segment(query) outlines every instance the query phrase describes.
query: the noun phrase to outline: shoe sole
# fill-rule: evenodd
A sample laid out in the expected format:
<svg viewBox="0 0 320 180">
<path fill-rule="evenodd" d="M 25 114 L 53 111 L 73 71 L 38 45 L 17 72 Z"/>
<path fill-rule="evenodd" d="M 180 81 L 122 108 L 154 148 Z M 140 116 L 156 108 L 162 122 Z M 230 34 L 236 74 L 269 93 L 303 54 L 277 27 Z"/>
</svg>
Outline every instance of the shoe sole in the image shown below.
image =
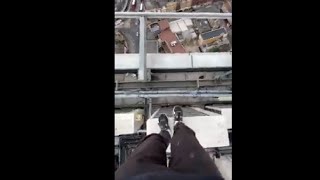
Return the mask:
<svg viewBox="0 0 320 180">
<path fill-rule="evenodd" d="M 163 113 L 162 115 L 161 113 L 158 120 L 158 124 L 161 130 L 160 123 L 160 117 L 163 115 L 166 117 L 167 123 L 165 126 L 168 126 L 165 128 L 170 129 L 169 123 L 169 119 L 167 115 Z"/>
<path fill-rule="evenodd" d="M 175 121 L 182 121 L 183 117 L 183 114 L 182 107 L 178 106 L 174 106 L 173 111 L 174 122 Z M 177 109 L 178 107 L 182 110 L 175 111 L 176 107 Z M 175 114 L 178 113 L 176 114 L 180 113 L 180 118 L 177 118 L 179 117 Z"/>
</svg>

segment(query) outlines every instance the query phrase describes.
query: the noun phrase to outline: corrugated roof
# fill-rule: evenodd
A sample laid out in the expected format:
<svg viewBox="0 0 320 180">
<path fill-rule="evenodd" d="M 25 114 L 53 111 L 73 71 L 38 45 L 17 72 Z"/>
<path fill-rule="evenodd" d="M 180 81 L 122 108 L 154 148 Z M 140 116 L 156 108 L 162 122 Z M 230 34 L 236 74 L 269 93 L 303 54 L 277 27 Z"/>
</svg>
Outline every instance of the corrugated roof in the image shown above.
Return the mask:
<svg viewBox="0 0 320 180">
<path fill-rule="evenodd" d="M 187 31 L 188 30 L 188 26 L 193 26 L 192 20 L 190 19 L 178 19 L 180 20 L 173 21 L 169 23 L 171 31 L 175 33 Z"/>
<path fill-rule="evenodd" d="M 177 33 L 182 31 L 181 30 L 177 23 L 173 22 L 170 22 L 170 28 L 173 33 Z"/>
<path fill-rule="evenodd" d="M 179 21 L 177 22 L 179 27 L 180 27 L 181 31 L 183 32 L 188 30 L 187 26 L 184 21 Z"/>
<path fill-rule="evenodd" d="M 184 19 L 185 24 L 188 26 L 193 26 L 192 20 L 190 19 Z"/>
<path fill-rule="evenodd" d="M 216 30 L 203 33 L 201 35 L 204 40 L 219 36 L 222 34 L 226 33 L 226 30 L 223 28 L 218 29 Z"/>
</svg>

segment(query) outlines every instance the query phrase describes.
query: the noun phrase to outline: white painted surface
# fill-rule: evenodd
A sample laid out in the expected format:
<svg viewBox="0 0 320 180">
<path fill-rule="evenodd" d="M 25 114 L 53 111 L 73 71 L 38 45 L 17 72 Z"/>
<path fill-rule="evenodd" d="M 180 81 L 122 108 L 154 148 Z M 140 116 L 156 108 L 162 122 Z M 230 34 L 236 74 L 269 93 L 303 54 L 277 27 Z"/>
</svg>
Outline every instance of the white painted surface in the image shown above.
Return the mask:
<svg viewBox="0 0 320 180">
<path fill-rule="evenodd" d="M 230 97 L 218 97 L 218 100 L 221 101 L 232 101 L 232 96 Z"/>
<path fill-rule="evenodd" d="M 227 52 L 225 53 L 194 53 L 193 56 L 193 68 L 200 68 L 217 67 L 232 67 L 232 58 L 231 53 Z"/>
<path fill-rule="evenodd" d="M 215 162 L 221 174 L 224 178 L 226 180 L 232 180 L 232 159 L 228 156 L 221 156 L 221 157 L 217 159 L 216 157 Z"/>
<path fill-rule="evenodd" d="M 139 67 L 139 54 L 115 54 L 115 69 L 120 69 L 118 70 L 125 69 L 138 69 Z"/>
<path fill-rule="evenodd" d="M 187 26 L 184 21 L 180 21 L 179 20 L 178 25 L 180 28 L 182 32 L 183 32 L 188 30 Z"/>
<path fill-rule="evenodd" d="M 181 30 L 177 23 L 171 22 L 169 23 L 170 29 L 173 33 L 177 33 L 181 32 Z"/>
<path fill-rule="evenodd" d="M 211 68 L 228 67 L 232 67 L 232 56 L 230 52 L 226 52 L 224 53 L 191 53 L 163 54 L 147 54 L 147 68 L 156 69 L 175 69 L 196 68 Z M 115 69 L 119 70 L 124 69 L 139 69 L 139 54 L 115 54 Z"/>
<path fill-rule="evenodd" d="M 220 147 L 229 146 L 228 132 L 225 123 L 223 116 L 219 115 L 220 116 L 206 116 L 184 117 L 183 119 L 184 123 L 189 127 L 195 131 L 197 139 L 204 148 L 213 147 Z M 159 133 L 160 129 L 158 125 L 158 118 L 148 119 L 146 128 L 147 130 L 147 134 L 155 133 Z M 173 118 L 169 118 L 169 125 L 172 130 L 173 128 Z M 170 147 L 168 147 L 167 152 L 170 152 Z M 173 132 L 170 133 L 173 134 Z"/>
<path fill-rule="evenodd" d="M 187 28 L 193 25 L 193 24 L 191 19 L 178 19 L 180 20 L 172 21 L 169 23 L 170 29 L 173 33 L 177 33 L 186 31 L 189 29 Z"/>
<path fill-rule="evenodd" d="M 226 125 L 228 129 L 232 129 L 232 108 L 222 108 L 221 111 L 222 111 L 222 115 L 224 116 L 226 123 Z"/>
<path fill-rule="evenodd" d="M 123 113 L 119 114 L 115 114 L 115 136 L 117 136 L 121 134 L 129 134 L 134 133 L 134 113 Z"/>
<path fill-rule="evenodd" d="M 188 26 L 193 26 L 193 23 L 191 19 L 184 19 L 185 24 Z"/>
<path fill-rule="evenodd" d="M 225 120 L 226 126 L 228 129 L 232 129 L 232 108 L 230 107 L 218 107 L 210 106 L 206 106 L 206 108 L 210 109 L 217 110 L 221 111 L 221 115 L 223 116 Z"/>
<path fill-rule="evenodd" d="M 191 68 L 192 66 L 191 61 L 191 57 L 189 54 L 183 53 L 179 53 L 175 54 L 147 54 L 147 68 L 158 69 L 169 69 L 173 67 L 177 68 L 178 69 Z"/>
</svg>

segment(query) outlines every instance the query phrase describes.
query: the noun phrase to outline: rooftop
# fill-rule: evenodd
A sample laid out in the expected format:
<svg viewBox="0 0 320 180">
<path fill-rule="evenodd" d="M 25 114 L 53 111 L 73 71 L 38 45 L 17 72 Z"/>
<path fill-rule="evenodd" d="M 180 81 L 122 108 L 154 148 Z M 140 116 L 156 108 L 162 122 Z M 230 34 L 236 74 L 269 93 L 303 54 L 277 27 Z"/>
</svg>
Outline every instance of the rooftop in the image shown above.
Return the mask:
<svg viewBox="0 0 320 180">
<path fill-rule="evenodd" d="M 179 20 L 173 21 L 169 23 L 170 28 L 173 33 L 177 33 L 187 31 L 188 29 L 188 27 L 193 26 L 193 24 L 191 20 L 192 19 L 181 19 Z"/>
<path fill-rule="evenodd" d="M 166 43 L 163 45 L 167 46 L 163 48 L 166 50 L 167 49 L 170 51 L 166 53 L 186 53 L 185 49 L 184 48 L 177 38 L 174 33 L 170 32 L 172 31 L 168 29 L 164 31 L 163 31 L 159 34 L 159 38 Z M 174 46 L 171 46 L 170 43 L 175 41 L 176 42 Z"/>
<path fill-rule="evenodd" d="M 221 28 L 216 30 L 203 33 L 201 35 L 204 40 L 219 36 L 222 34 L 226 33 L 226 32 L 225 28 Z"/>
<path fill-rule="evenodd" d="M 152 23 L 151 25 L 150 23 L 150 28 L 151 32 L 155 32 L 160 30 L 160 27 L 158 23 Z"/>
<path fill-rule="evenodd" d="M 161 32 L 162 31 L 169 28 L 169 23 L 167 19 L 163 20 L 162 20 L 158 22 Z"/>
<path fill-rule="evenodd" d="M 196 19 L 192 21 L 194 22 L 194 24 L 199 30 L 200 33 L 203 33 L 211 30 L 211 27 L 207 19 Z"/>
<path fill-rule="evenodd" d="M 159 21 L 159 25 L 161 30 L 162 30 L 160 34 L 159 33 L 159 37 L 164 43 L 162 44 L 164 49 L 166 52 L 167 53 L 186 53 L 185 49 L 184 48 L 177 38 L 175 34 L 171 31 L 169 27 L 169 23 L 168 20 L 161 20 L 163 21 Z M 171 42 L 175 42 L 174 41 L 176 42 L 174 46 L 171 46 Z"/>
<path fill-rule="evenodd" d="M 156 40 L 147 40 L 146 43 L 147 44 L 146 47 L 147 53 L 158 53 L 158 45 Z"/>
</svg>

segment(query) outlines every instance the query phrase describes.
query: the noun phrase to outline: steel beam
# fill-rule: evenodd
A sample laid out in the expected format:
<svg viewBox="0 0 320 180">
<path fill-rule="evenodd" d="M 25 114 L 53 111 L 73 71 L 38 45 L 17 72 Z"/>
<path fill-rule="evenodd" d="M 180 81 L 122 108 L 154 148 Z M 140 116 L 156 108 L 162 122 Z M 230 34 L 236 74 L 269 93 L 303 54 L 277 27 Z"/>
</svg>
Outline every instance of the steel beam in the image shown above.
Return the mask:
<svg viewBox="0 0 320 180">
<path fill-rule="evenodd" d="M 146 89 L 150 88 L 154 89 L 159 88 L 197 88 L 197 81 L 195 80 L 188 80 L 184 81 L 160 81 L 140 82 L 117 82 L 116 84 L 117 90 L 130 89 Z M 199 80 L 199 87 L 223 87 L 223 86 L 227 87 L 231 87 L 232 85 L 232 80 L 230 79 L 223 79 L 218 81 L 212 80 Z"/>
<path fill-rule="evenodd" d="M 132 94 L 136 93 L 143 94 L 187 94 L 191 93 L 193 94 L 208 93 L 225 94 L 231 94 L 232 92 L 233 91 L 224 90 L 226 91 L 209 90 L 197 90 L 193 91 L 183 90 L 165 90 L 161 91 L 115 91 L 115 94 Z"/>
<path fill-rule="evenodd" d="M 208 97 L 182 97 L 184 98 L 178 97 L 161 97 L 159 98 L 152 98 L 152 107 L 157 106 L 178 105 L 199 105 L 214 104 L 229 103 L 233 102 L 231 97 L 227 99 L 225 97 L 221 99 L 222 98 Z M 143 98 L 117 98 L 119 99 L 115 99 L 115 105 L 114 103 L 115 108 L 123 108 L 128 107 L 133 108 L 131 107 L 138 108 L 143 108 L 145 107 L 143 103 Z"/>
<path fill-rule="evenodd" d="M 152 18 L 183 18 L 202 19 L 225 19 L 230 18 L 232 17 L 232 13 L 212 13 L 202 12 L 192 13 L 188 13 L 180 12 L 182 13 L 168 12 L 160 12 L 162 13 L 156 12 L 115 12 L 115 18 L 137 18 L 141 17 Z"/>
<path fill-rule="evenodd" d="M 201 97 L 205 97 L 207 98 L 211 97 L 215 98 L 224 97 L 231 97 L 231 95 L 227 94 L 117 94 L 119 95 L 115 95 L 115 97 L 116 99 L 121 98 L 153 98 L 170 97 L 195 97 L 193 98 Z"/>
<path fill-rule="evenodd" d="M 139 27 L 140 32 L 139 35 L 139 65 L 138 76 L 138 80 L 142 81 L 146 81 L 147 80 L 146 65 L 146 61 L 145 44 L 145 37 L 146 29 L 145 22 L 145 17 L 140 17 L 139 19 L 140 23 L 140 29 Z"/>
<path fill-rule="evenodd" d="M 149 112 L 148 117 L 149 118 L 150 118 L 152 114 L 151 111 L 152 113 L 152 99 L 150 98 L 148 98 L 149 107 L 148 111 L 149 110 L 148 114 Z"/>
<path fill-rule="evenodd" d="M 115 98 L 151 98 L 170 97 L 211 97 L 215 98 L 224 97 L 231 97 L 232 95 L 232 91 L 219 91 L 205 90 L 189 91 L 181 90 L 177 90 L 175 91 L 127 91 L 116 91 L 115 94 Z"/>
</svg>

